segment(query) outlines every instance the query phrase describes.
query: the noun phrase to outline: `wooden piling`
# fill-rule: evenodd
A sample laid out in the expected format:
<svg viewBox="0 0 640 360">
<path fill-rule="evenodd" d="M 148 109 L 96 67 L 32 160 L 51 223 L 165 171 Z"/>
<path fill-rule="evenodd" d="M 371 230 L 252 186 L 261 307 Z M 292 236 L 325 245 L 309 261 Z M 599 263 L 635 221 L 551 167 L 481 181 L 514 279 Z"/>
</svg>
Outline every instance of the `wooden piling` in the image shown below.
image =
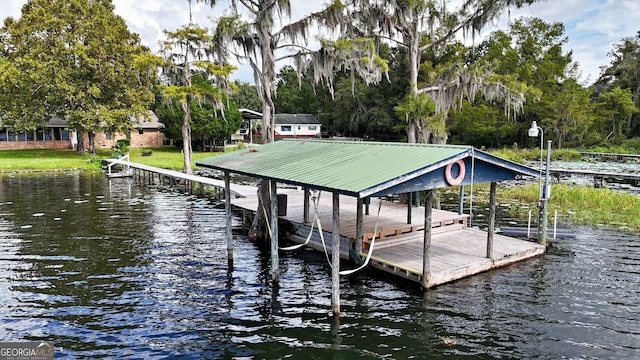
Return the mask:
<svg viewBox="0 0 640 360">
<path fill-rule="evenodd" d="M 272 279 L 275 284 L 279 282 L 278 238 L 278 215 L 277 192 L 277 181 L 269 181 L 270 187 L 270 195 L 271 214 L 270 218 L 271 224 L 271 252 L 272 274 Z"/>
<path fill-rule="evenodd" d="M 496 196 L 497 182 L 491 182 L 490 187 L 489 210 L 488 222 L 487 237 L 487 243 L 486 258 L 493 259 L 494 237 L 495 224 L 496 208 Z"/>
<path fill-rule="evenodd" d="M 310 203 L 309 201 L 310 193 L 309 189 L 305 187 L 304 189 L 303 206 L 303 223 L 305 224 L 309 224 L 309 209 Z"/>
<path fill-rule="evenodd" d="M 357 206 L 356 211 L 356 228 L 355 251 L 358 256 L 362 253 L 363 249 L 363 211 L 364 203 L 362 198 L 358 198 L 356 205 Z"/>
<path fill-rule="evenodd" d="M 339 193 L 335 192 L 333 194 L 333 219 L 332 242 L 332 294 L 331 299 L 333 317 L 338 317 L 340 314 L 340 242 L 339 215 L 340 206 L 339 197 Z"/>
<path fill-rule="evenodd" d="M 230 188 L 230 175 L 228 171 L 225 171 L 224 174 L 225 192 L 224 190 L 225 204 L 226 230 L 227 244 L 227 251 L 228 259 L 231 260 L 233 259 L 233 251 L 232 228 L 232 220 Z"/>
<path fill-rule="evenodd" d="M 425 200 L 424 223 L 424 235 L 423 256 L 423 260 L 422 279 L 421 284 L 425 289 L 430 287 L 430 276 L 431 246 L 432 224 L 432 212 L 433 194 L 433 190 L 427 190 Z"/>
</svg>

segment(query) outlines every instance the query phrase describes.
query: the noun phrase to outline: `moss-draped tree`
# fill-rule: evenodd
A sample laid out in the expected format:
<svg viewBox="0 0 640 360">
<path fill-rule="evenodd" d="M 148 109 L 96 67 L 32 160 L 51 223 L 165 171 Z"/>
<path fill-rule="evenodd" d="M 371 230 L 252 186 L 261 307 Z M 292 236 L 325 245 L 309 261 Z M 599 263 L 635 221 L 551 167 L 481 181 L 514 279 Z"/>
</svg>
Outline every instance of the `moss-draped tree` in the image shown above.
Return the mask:
<svg viewBox="0 0 640 360">
<path fill-rule="evenodd" d="M 345 71 L 362 78 L 368 83 L 378 83 L 386 70 L 386 63 L 377 56 L 373 42 L 369 39 L 353 37 L 353 18 L 349 9 L 339 1 L 335 0 L 319 11 L 308 15 L 297 21 L 291 21 L 292 1 L 284 0 L 275 1 L 269 0 L 238 1 L 232 0 L 228 3 L 228 15 L 217 19 L 216 36 L 216 45 L 212 49 L 218 53 L 219 58 L 234 58 L 251 66 L 257 90 L 262 103 L 262 143 L 274 142 L 274 116 L 276 111 L 273 99 L 276 76 L 276 63 L 291 60 L 300 74 L 308 72 L 312 74 L 314 82 L 328 85 L 329 89 L 333 89 L 333 76 L 336 71 Z M 259 208 L 248 236 L 254 239 L 264 238 L 266 234 L 266 214 Z M 308 46 L 311 31 L 315 29 L 323 30 L 329 35 L 335 35 L 333 39 L 320 39 L 320 49 L 313 49 Z M 259 195 L 263 204 L 270 203 L 268 183 L 263 181 L 259 188 Z M 203 1 L 214 6 L 220 1 L 206 0 Z"/>
<path fill-rule="evenodd" d="M 463 0 L 456 9 L 449 1 L 431 0 L 355 0 L 359 20 L 366 31 L 407 50 L 410 78 L 410 87 L 404 100 L 398 106 L 398 115 L 407 121 L 407 142 L 446 142 L 447 138 L 445 123 L 447 113 L 453 106 L 459 106 L 464 96 L 473 99 L 479 92 L 489 99 L 498 99 L 505 102 L 507 111 L 517 111 L 521 108 L 524 98 L 522 85 L 511 82 L 508 78 L 495 76 L 490 66 L 472 66 L 459 61 L 441 63 L 437 61 L 440 56 L 461 32 L 474 34 L 481 30 L 487 23 L 495 19 L 510 6 L 520 6 L 532 3 L 537 0 Z M 431 61 L 424 62 L 424 56 L 429 53 Z"/>
</svg>

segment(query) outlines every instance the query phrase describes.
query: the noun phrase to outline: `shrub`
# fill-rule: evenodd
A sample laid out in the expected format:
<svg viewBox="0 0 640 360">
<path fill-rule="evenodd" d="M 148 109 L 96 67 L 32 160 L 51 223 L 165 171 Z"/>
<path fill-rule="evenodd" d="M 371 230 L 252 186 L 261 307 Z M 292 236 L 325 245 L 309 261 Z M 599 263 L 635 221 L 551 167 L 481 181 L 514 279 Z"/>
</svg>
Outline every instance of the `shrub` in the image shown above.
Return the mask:
<svg viewBox="0 0 640 360">
<path fill-rule="evenodd" d="M 112 156 L 116 158 L 119 158 L 123 156 L 129 152 L 130 143 L 130 139 L 118 139 L 112 150 Z"/>
</svg>

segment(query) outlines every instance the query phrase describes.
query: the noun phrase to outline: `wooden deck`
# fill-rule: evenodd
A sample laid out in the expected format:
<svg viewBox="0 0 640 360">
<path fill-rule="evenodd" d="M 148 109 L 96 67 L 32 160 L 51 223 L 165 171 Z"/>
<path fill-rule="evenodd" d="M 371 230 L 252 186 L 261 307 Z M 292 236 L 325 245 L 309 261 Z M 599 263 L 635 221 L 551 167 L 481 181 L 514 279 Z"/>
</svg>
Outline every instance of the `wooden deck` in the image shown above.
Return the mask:
<svg viewBox="0 0 640 360">
<path fill-rule="evenodd" d="M 432 249 L 429 287 L 439 285 L 544 254 L 546 247 L 532 242 L 494 234 L 494 255 L 491 260 L 486 257 L 487 232 L 468 228 L 468 215 L 433 209 L 432 217 Z M 363 220 L 364 246 L 362 257 L 366 257 L 369 243 L 377 224 L 377 233 L 370 266 L 413 281 L 422 282 L 424 207 L 412 207 L 411 225 L 407 223 L 407 205 L 383 201 L 378 219 L 377 213 L 380 199 L 371 199 L 369 215 L 365 215 Z M 279 189 L 278 193 L 287 195 L 287 215 L 279 217 L 294 224 L 295 233 L 288 236 L 291 241 L 299 243 L 304 242 L 309 232 L 310 224 L 303 224 L 303 191 L 295 189 Z M 356 198 L 340 196 L 340 217 L 341 257 L 348 258 L 350 244 L 356 237 Z M 327 252 L 331 250 L 332 210 L 332 201 L 331 194 L 321 194 L 317 212 L 323 229 Z M 257 209 L 257 198 L 253 197 L 232 199 L 233 205 L 251 211 Z M 309 246 L 317 250 L 324 251 L 319 234 L 316 229 Z M 310 211 L 309 217 L 313 220 L 313 211 Z"/>
<path fill-rule="evenodd" d="M 486 244 L 487 232 L 467 228 L 463 229 L 445 231 L 432 235 L 429 286 L 434 286 L 456 280 L 543 254 L 545 247 L 531 242 L 494 234 L 494 255 L 492 260 L 486 258 Z M 403 235 L 391 244 L 375 244 L 371 265 L 375 267 L 417 282 L 422 282 L 422 266 L 423 232 L 417 234 Z"/>
</svg>

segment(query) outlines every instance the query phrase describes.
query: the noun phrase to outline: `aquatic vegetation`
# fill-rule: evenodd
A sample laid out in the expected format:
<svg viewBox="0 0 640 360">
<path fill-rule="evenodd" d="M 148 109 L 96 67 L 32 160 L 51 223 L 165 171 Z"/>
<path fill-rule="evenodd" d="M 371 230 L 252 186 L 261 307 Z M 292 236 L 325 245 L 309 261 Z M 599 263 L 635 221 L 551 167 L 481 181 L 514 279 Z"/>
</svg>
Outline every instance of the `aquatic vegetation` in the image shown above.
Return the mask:
<svg viewBox="0 0 640 360">
<path fill-rule="evenodd" d="M 616 191 L 605 188 L 595 188 L 591 186 L 585 185 L 553 184 L 549 204 L 549 211 L 550 217 L 556 210 L 559 217 L 573 223 L 600 226 L 611 226 L 640 232 L 640 197 L 635 195 Z M 513 214 L 518 214 L 529 208 L 536 208 L 538 193 L 538 183 L 534 183 L 526 185 L 501 188 L 497 194 L 499 203 L 519 202 L 519 211 L 514 209 Z M 482 197 L 481 192 L 477 195 Z"/>
</svg>

